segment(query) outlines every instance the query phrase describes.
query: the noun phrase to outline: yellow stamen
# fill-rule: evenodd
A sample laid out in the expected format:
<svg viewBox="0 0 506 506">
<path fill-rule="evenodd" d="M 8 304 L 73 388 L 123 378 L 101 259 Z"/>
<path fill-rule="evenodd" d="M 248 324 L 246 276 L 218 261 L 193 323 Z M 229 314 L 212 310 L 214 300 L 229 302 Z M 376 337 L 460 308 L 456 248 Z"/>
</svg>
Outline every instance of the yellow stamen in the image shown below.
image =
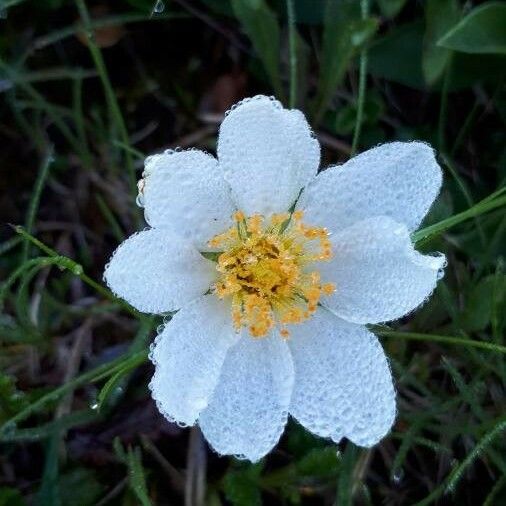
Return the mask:
<svg viewBox="0 0 506 506">
<path fill-rule="evenodd" d="M 321 283 L 320 273 L 309 269 L 309 264 L 332 258 L 332 249 L 327 230 L 319 227 L 308 226 L 302 223 L 303 211 L 297 211 L 292 214 L 274 214 L 267 220 L 259 214 L 248 217 L 238 210 L 233 217 L 237 224 L 224 232 L 210 239 L 209 246 L 224 249 L 218 258 L 217 267 L 220 277 L 213 287 L 213 291 L 221 300 L 230 296 L 232 303 L 232 321 L 236 330 L 246 327 L 254 338 L 264 337 L 279 323 L 279 334 L 286 339 L 291 335 L 285 325 L 302 323 L 313 315 L 322 296 L 331 295 L 335 289 L 334 283 Z"/>
</svg>

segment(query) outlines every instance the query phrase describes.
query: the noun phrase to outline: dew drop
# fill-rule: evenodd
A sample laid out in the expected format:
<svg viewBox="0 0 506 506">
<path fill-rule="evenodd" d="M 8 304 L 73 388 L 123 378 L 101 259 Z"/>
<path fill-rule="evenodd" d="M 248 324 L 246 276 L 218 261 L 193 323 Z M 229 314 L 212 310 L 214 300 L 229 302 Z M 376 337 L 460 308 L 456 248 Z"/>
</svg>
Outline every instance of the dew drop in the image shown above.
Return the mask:
<svg viewBox="0 0 506 506">
<path fill-rule="evenodd" d="M 401 468 L 400 468 L 393 474 L 392 479 L 393 483 L 398 484 L 400 484 L 404 476 L 404 470 Z"/>
<path fill-rule="evenodd" d="M 98 408 L 98 403 L 96 402 L 92 404 L 91 403 L 90 408 L 93 410 L 97 410 Z"/>
<path fill-rule="evenodd" d="M 142 194 L 138 194 L 136 198 L 136 205 L 141 208 L 145 207 L 144 206 L 144 196 Z"/>
<path fill-rule="evenodd" d="M 4 426 L 2 431 L 4 436 L 11 435 L 16 431 L 17 427 L 16 423 L 14 422 L 7 422 Z"/>
<path fill-rule="evenodd" d="M 0 81 L 0 92 L 4 92 L 4 91 L 8 90 L 13 87 L 13 82 L 7 79 L 3 79 L 1 80 Z M 0 12 L 0 20 L 1 18 L 1 10 Z"/>
<path fill-rule="evenodd" d="M 82 275 L 84 271 L 83 272 L 83 268 L 80 264 L 76 264 L 72 267 L 72 271 L 75 275 L 79 276 Z"/>
<path fill-rule="evenodd" d="M 153 8 L 152 13 L 153 14 L 159 14 L 163 12 L 165 8 L 165 4 L 163 0 L 157 0 Z"/>
</svg>

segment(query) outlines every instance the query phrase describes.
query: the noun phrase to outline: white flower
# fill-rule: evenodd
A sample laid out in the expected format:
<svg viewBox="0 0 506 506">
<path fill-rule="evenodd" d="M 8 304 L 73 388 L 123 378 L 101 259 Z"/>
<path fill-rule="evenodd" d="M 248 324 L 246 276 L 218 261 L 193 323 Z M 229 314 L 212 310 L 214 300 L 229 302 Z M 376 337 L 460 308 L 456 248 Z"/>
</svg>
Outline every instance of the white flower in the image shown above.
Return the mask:
<svg viewBox="0 0 506 506">
<path fill-rule="evenodd" d="M 419 225 L 439 192 L 442 176 L 431 147 L 419 142 L 383 144 L 317 175 L 321 150 L 300 110 L 284 110 L 279 102 L 261 95 L 238 103 L 226 116 L 220 128 L 216 158 L 199 151 L 172 151 L 147 158 L 141 195 L 149 228 L 130 237 L 117 249 L 104 273 L 111 290 L 143 312 L 157 313 L 179 310 L 157 337 L 150 354 L 156 370 L 149 388 L 165 418 L 183 425 L 199 424 L 206 438 L 219 454 L 233 454 L 256 462 L 276 444 L 290 414 L 311 432 L 338 442 L 345 436 L 359 446 L 373 446 L 390 430 L 396 415 L 395 394 L 388 362 L 376 337 L 363 325 L 398 319 L 423 303 L 435 287 L 445 262 L 444 256 L 424 256 L 415 251 L 409 236 Z M 208 260 L 200 252 L 219 251 L 219 262 Z M 296 201 L 295 213 L 288 214 Z"/>
</svg>

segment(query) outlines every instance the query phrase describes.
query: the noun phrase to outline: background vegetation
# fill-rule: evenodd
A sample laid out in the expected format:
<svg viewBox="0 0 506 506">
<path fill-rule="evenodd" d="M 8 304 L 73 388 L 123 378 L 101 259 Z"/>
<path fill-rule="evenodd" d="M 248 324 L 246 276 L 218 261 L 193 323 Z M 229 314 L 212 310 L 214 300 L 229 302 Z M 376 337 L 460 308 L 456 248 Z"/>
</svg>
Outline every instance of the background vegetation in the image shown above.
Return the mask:
<svg viewBox="0 0 506 506">
<path fill-rule="evenodd" d="M 506 276 L 503 262 L 506 246 L 506 91 L 506 3 L 493 1 L 429 0 L 201 0 L 0 0 L 0 209 L 2 225 L 0 231 L 0 505 L 212 505 L 390 505 L 421 504 L 506 505 L 505 387 Z M 239 98 L 258 93 L 272 94 L 307 113 L 324 148 L 323 165 L 346 160 L 351 154 L 387 140 L 424 139 L 436 147 L 445 175 L 444 190 L 421 231 L 413 237 L 420 249 L 445 251 L 450 264 L 432 299 L 415 315 L 388 328 L 377 328 L 392 365 L 398 389 L 399 416 L 392 433 L 377 447 L 366 451 L 344 441 L 338 446 L 310 435 L 292 421 L 276 450 L 255 466 L 210 453 L 198 432 L 169 424 L 158 414 L 145 386 L 152 372 L 145 351 L 162 320 L 140 314 L 114 298 L 101 282 L 104 265 L 119 242 L 145 224 L 134 198 L 145 155 L 173 146 L 195 146 L 213 150 L 222 113 Z"/>
</svg>

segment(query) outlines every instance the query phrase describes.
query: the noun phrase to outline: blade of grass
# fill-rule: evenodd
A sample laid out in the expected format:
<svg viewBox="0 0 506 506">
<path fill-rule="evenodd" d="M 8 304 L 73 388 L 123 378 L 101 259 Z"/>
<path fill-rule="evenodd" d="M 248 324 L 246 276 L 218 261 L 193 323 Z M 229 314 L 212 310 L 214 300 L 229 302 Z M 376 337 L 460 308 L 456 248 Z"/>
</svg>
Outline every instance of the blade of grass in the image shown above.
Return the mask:
<svg viewBox="0 0 506 506">
<path fill-rule="evenodd" d="M 127 459 L 127 463 L 129 470 L 129 485 L 142 506 L 152 506 L 152 504 L 148 494 L 146 483 L 144 468 L 142 464 L 140 448 L 136 447 L 134 449 L 130 448 L 128 450 Z"/>
<path fill-rule="evenodd" d="M 249 0 L 232 0 L 231 4 L 235 15 L 242 25 L 262 63 L 272 86 L 278 98 L 284 102 L 284 94 L 280 74 L 280 30 L 278 20 L 268 4 L 265 0 L 256 0 L 254 3 Z"/>
<path fill-rule="evenodd" d="M 451 160 L 448 156 L 443 153 L 442 152 L 441 156 L 445 165 L 456 182 L 460 190 L 466 201 L 468 207 L 471 208 L 473 207 L 475 203 L 468 188 L 467 187 L 463 179 L 460 177 Z M 482 247 L 485 247 L 486 241 L 485 235 L 483 229 L 479 220 L 477 217 L 473 217 L 477 228 L 481 243 Z"/>
<path fill-rule="evenodd" d="M 146 349 L 133 354 L 128 353 L 77 376 L 70 381 L 44 395 L 30 404 L 0 426 L 0 438 L 5 434 L 7 436 L 16 429 L 16 425 L 41 409 L 47 404 L 57 400 L 66 394 L 85 384 L 94 383 L 114 375 L 118 371 L 132 364 L 140 365 L 146 362 L 148 357 L 148 350 Z"/>
<path fill-rule="evenodd" d="M 71 259 L 67 257 L 59 255 L 58 253 L 27 232 L 20 226 L 13 226 L 13 229 L 24 238 L 26 238 L 50 257 L 57 257 L 59 260 L 53 263 L 61 262 L 61 265 L 77 276 L 84 282 L 104 297 L 117 303 L 124 309 L 139 319 L 143 316 L 135 309 L 123 300 L 118 298 L 109 290 L 88 276 L 83 270 L 82 266 Z"/>
<path fill-rule="evenodd" d="M 492 343 L 457 337 L 444 336 L 440 335 L 406 332 L 373 328 L 372 331 L 377 335 L 384 337 L 391 337 L 403 339 L 424 341 L 431 342 L 435 342 L 460 346 L 469 346 L 499 353 L 506 353 L 506 346 L 504 346 Z"/>
<path fill-rule="evenodd" d="M 169 12 L 152 17 L 147 14 L 130 13 L 110 16 L 90 21 L 88 28 L 94 30 L 106 28 L 119 25 L 123 25 L 150 20 L 159 21 L 165 21 L 171 19 L 175 19 L 188 18 L 189 16 L 184 13 L 167 13 Z M 30 51 L 41 49 L 75 35 L 80 32 L 84 31 L 83 23 L 75 23 L 74 25 L 63 28 L 37 38 L 30 49 Z"/>
<path fill-rule="evenodd" d="M 502 488 L 506 486 L 506 474 L 503 474 L 495 483 L 484 501 L 483 506 L 493 506 L 499 504 L 495 500 L 497 495 L 501 490 Z"/>
<path fill-rule="evenodd" d="M 83 160 L 86 160 L 86 154 L 77 139 L 63 119 L 61 114 L 58 109 L 49 102 L 32 86 L 28 83 L 18 78 L 18 72 L 8 65 L 0 57 L 0 69 L 4 71 L 9 79 L 20 87 L 25 93 L 31 97 L 41 110 L 45 111 L 49 118 L 53 121 L 72 148 Z"/>
<path fill-rule="evenodd" d="M 32 233 L 33 225 L 38 208 L 42 191 L 49 173 L 49 168 L 53 160 L 54 149 L 52 145 L 48 145 L 47 152 L 41 165 L 38 174 L 34 187 L 26 216 L 25 225 L 25 230 L 30 234 Z M 24 263 L 28 259 L 29 253 L 30 241 L 25 238 L 24 240 L 20 263 Z"/>
<path fill-rule="evenodd" d="M 485 434 L 477 443 L 472 450 L 460 464 L 453 468 L 446 482 L 445 491 L 449 492 L 453 491 L 462 477 L 462 476 L 467 469 L 476 459 L 506 428 L 506 417 L 499 419 L 492 429 Z"/>
<path fill-rule="evenodd" d="M 76 80 L 93 77 L 97 75 L 95 70 L 89 70 L 78 68 L 57 67 L 59 68 L 49 68 L 37 71 L 24 72 L 17 74 L 16 81 L 2 81 L 0 88 L 0 93 L 5 92 L 12 88 L 16 83 L 23 82 L 28 83 L 43 82 L 68 79 L 72 80 Z"/>
<path fill-rule="evenodd" d="M 440 234 L 453 227 L 472 218 L 506 205 L 506 196 L 498 196 L 499 195 L 503 193 L 504 189 L 501 189 L 467 210 L 450 217 L 438 223 L 429 226 L 415 232 L 411 235 L 413 242 L 417 245 L 421 242 Z M 495 194 L 497 197 L 493 198 Z"/>
<path fill-rule="evenodd" d="M 95 421 L 100 417 L 96 410 L 86 409 L 74 412 L 45 424 L 34 428 L 18 429 L 1 436 L 0 441 L 4 443 L 34 442 L 39 441 L 48 437 L 56 430 L 65 432 L 71 429 Z"/>
<path fill-rule="evenodd" d="M 46 453 L 42 483 L 37 496 L 36 504 L 39 506 L 61 506 L 61 501 L 58 484 L 59 472 L 59 466 L 58 451 L 60 443 L 60 437 L 59 430 L 54 429 L 48 439 L 46 446 Z"/>
<path fill-rule="evenodd" d="M 2 255 L 6 253 L 17 246 L 21 243 L 23 243 L 23 239 L 21 237 L 17 236 L 9 239 L 0 244 L 0 255 Z"/>
<path fill-rule="evenodd" d="M 121 243 L 125 239 L 125 235 L 121 228 L 121 227 L 110 208 L 109 208 L 107 204 L 100 194 L 96 194 L 95 197 L 99 208 L 102 214 L 111 228 L 111 232 L 115 238 L 117 242 Z"/>
<path fill-rule="evenodd" d="M 108 75 L 107 69 L 100 49 L 96 43 L 90 17 L 84 0 L 75 0 L 79 13 L 85 28 L 85 32 L 88 43 L 88 47 L 103 86 L 109 108 L 110 118 L 115 125 L 123 143 L 129 145 L 129 138 L 127 128 Z M 132 157 L 129 151 L 125 151 L 125 160 L 127 169 L 129 186 L 133 199 L 137 194 L 136 174 Z M 136 216 L 138 220 L 138 214 Z"/>
</svg>

